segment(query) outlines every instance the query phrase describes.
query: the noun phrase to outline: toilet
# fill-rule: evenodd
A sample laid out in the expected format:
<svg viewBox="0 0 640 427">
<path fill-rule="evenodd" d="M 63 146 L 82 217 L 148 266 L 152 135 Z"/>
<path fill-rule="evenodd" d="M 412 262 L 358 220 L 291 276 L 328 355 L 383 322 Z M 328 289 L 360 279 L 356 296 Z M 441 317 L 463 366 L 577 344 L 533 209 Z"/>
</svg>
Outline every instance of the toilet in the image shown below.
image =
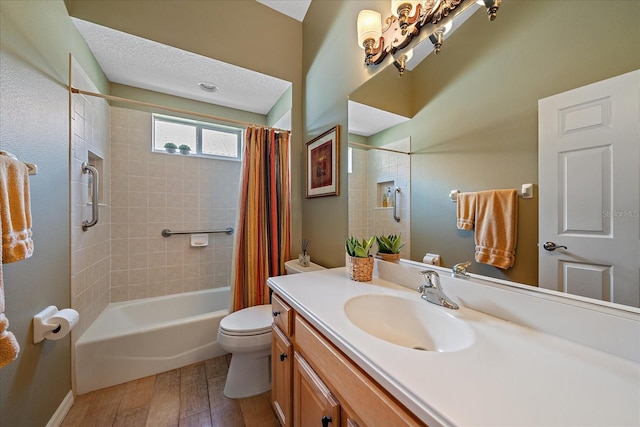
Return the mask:
<svg viewBox="0 0 640 427">
<path fill-rule="evenodd" d="M 218 343 L 223 350 L 232 354 L 231 360 L 223 393 L 227 398 L 242 398 L 264 393 L 271 389 L 271 332 L 272 316 L 271 303 L 242 309 L 228 315 L 221 320 L 217 336 Z M 285 263 L 286 274 L 293 274 L 319 270 L 325 268 L 311 262 L 308 267 L 301 266 L 296 259 Z"/>
</svg>

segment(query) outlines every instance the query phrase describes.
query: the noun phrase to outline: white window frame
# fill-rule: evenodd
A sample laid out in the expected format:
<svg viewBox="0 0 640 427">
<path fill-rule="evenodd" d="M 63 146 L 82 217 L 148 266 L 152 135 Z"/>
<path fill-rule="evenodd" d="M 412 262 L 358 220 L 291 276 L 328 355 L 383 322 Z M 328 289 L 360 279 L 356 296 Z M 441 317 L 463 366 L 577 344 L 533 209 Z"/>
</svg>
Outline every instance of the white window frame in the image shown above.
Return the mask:
<svg viewBox="0 0 640 427">
<path fill-rule="evenodd" d="M 156 147 L 156 134 L 155 136 L 156 121 L 175 123 L 194 127 L 196 132 L 195 139 L 192 144 L 188 144 L 191 148 L 190 156 L 213 159 L 233 161 L 242 161 L 242 150 L 244 138 L 244 129 L 236 127 L 222 125 L 167 115 L 152 113 L 152 138 L 151 142 L 152 148 L 152 152 L 161 153 L 166 153 L 165 149 L 161 147 Z M 237 146 L 237 156 L 228 156 L 207 154 L 202 152 L 202 130 L 204 129 L 235 135 Z"/>
</svg>

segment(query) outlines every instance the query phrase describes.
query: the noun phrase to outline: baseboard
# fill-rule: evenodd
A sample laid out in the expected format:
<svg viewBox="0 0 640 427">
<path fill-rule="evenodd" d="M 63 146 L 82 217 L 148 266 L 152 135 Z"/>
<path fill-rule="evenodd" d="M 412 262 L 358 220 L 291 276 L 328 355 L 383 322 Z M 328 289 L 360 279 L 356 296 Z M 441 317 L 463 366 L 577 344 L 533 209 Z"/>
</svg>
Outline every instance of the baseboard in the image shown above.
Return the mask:
<svg viewBox="0 0 640 427">
<path fill-rule="evenodd" d="M 46 427 L 58 427 L 62 425 L 64 419 L 70 410 L 74 402 L 73 392 L 70 390 L 65 397 L 49 421 L 46 425 Z"/>
</svg>

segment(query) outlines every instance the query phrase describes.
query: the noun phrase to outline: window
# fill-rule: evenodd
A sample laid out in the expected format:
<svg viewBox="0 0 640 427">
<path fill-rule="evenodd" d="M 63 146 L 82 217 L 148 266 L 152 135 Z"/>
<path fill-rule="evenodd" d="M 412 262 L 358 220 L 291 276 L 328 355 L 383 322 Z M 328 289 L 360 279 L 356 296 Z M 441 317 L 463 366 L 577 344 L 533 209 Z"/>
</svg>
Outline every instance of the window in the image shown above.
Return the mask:
<svg viewBox="0 0 640 427">
<path fill-rule="evenodd" d="M 161 115 L 153 113 L 153 152 L 166 152 L 164 147 L 166 143 L 173 143 L 177 146 L 188 145 L 191 150 L 190 154 L 195 156 L 231 160 L 241 160 L 242 136 L 243 130 L 238 128 Z"/>
</svg>

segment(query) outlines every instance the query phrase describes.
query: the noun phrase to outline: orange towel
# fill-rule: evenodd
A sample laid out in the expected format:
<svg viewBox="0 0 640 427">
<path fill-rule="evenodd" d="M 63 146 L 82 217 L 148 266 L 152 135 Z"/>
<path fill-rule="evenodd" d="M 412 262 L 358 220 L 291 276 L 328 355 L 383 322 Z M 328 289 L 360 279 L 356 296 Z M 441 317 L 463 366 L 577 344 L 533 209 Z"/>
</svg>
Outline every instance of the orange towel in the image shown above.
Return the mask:
<svg viewBox="0 0 640 427">
<path fill-rule="evenodd" d="M 518 198 L 516 189 L 498 190 L 484 191 L 476 193 L 475 226 L 475 242 L 476 246 L 475 261 L 487 264 L 503 269 L 509 269 L 515 263 L 515 252 L 517 237 L 517 208 Z"/>
<path fill-rule="evenodd" d="M 2 227 L 2 241 L 3 263 L 9 263 L 22 260 L 31 256 L 33 252 L 33 246 L 31 226 L 31 218 L 28 169 L 23 163 L 7 155 L 0 155 L 0 208 Z"/>
<path fill-rule="evenodd" d="M 457 193 L 457 228 L 463 230 L 472 230 L 474 227 L 476 203 L 476 193 Z"/>
<path fill-rule="evenodd" d="M 0 368 L 8 364 L 17 358 L 20 348 L 14 334 L 8 331 L 9 322 L 4 313 L 5 309 L 4 288 L 2 269 L 3 263 L 15 262 L 30 257 L 33 252 L 33 245 L 31 227 L 31 219 L 28 170 L 24 164 L 7 154 L 0 152 L 0 234 L 2 238 L 2 249 L 0 253 Z"/>
<path fill-rule="evenodd" d="M 4 314 L 5 306 L 3 282 L 2 261 L 2 251 L 0 251 L 0 368 L 10 363 L 17 358 L 20 348 L 18 343 L 13 333 L 7 330 L 9 325 L 9 321 Z M 0 220 L 0 235 L 2 232 L 2 223 Z M 2 214 L 2 210 L 0 208 L 0 214 Z"/>
</svg>

